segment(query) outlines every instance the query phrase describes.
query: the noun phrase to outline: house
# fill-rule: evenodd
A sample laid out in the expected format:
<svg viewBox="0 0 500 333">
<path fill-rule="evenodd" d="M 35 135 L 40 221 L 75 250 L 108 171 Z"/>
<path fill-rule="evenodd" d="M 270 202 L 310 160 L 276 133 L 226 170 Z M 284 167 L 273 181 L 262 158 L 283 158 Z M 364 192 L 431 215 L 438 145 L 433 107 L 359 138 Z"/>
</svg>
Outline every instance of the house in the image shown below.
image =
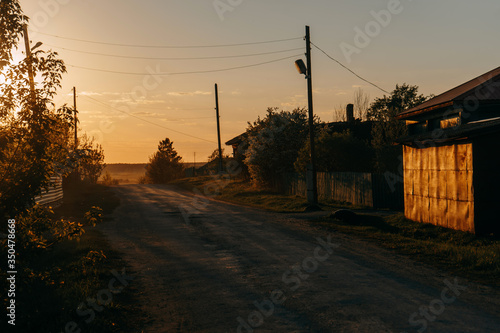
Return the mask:
<svg viewBox="0 0 500 333">
<path fill-rule="evenodd" d="M 404 147 L 404 184 L 405 216 L 411 220 L 479 234 L 500 232 L 499 208 L 500 197 L 500 67 L 499 67 L 452 89 L 398 115 L 399 119 L 407 121 L 409 135 L 398 140 Z"/>
<path fill-rule="evenodd" d="M 354 104 L 348 104 L 346 108 L 346 121 L 341 121 L 326 123 L 327 128 L 330 133 L 341 133 L 349 130 L 353 137 L 367 142 L 371 142 L 372 138 L 372 129 L 374 122 L 372 121 L 362 121 L 364 120 L 354 118 Z"/>
</svg>

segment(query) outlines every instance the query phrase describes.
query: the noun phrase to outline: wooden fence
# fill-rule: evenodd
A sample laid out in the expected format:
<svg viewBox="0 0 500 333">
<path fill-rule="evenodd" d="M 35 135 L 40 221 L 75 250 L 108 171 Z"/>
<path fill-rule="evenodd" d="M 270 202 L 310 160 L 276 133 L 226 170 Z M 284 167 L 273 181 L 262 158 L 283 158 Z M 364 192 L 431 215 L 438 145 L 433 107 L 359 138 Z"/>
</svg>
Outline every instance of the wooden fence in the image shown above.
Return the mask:
<svg viewBox="0 0 500 333">
<path fill-rule="evenodd" d="M 328 173 L 318 172 L 317 177 L 318 199 L 333 201 L 340 203 L 380 209 L 388 208 L 396 210 L 403 209 L 404 202 L 403 187 L 403 183 L 394 184 L 390 184 L 384 175 L 367 173 L 345 172 Z M 305 177 L 295 173 L 282 175 L 283 176 L 275 182 L 275 187 L 279 192 L 290 195 L 306 196 L 307 187 Z"/>
<path fill-rule="evenodd" d="M 62 200 L 63 196 L 62 177 L 60 176 L 53 176 L 50 180 L 50 186 L 46 189 L 42 189 L 42 193 L 38 196 L 35 197 L 35 202 L 41 205 L 46 205 L 55 203 Z"/>
</svg>

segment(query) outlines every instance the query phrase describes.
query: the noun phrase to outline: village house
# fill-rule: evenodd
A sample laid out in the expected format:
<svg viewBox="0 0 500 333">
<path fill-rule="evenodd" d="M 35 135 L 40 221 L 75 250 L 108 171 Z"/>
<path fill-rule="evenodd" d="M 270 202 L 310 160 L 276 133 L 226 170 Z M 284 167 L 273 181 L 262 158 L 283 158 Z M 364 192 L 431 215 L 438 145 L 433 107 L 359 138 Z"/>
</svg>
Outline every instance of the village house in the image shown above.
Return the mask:
<svg viewBox="0 0 500 333">
<path fill-rule="evenodd" d="M 399 140 L 404 146 L 404 184 L 405 216 L 411 220 L 479 234 L 500 233 L 500 213 L 498 207 L 500 199 L 500 67 L 499 67 L 399 114 L 398 118 L 406 121 L 409 135 Z"/>
</svg>

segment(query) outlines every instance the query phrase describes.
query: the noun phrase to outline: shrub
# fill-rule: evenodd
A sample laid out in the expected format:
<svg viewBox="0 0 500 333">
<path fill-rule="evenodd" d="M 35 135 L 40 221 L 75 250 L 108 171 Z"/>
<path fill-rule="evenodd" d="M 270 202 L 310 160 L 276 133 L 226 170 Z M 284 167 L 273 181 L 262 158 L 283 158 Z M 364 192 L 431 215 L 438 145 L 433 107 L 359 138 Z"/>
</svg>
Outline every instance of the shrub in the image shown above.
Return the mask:
<svg viewBox="0 0 500 333">
<path fill-rule="evenodd" d="M 266 118 L 262 119 L 258 118 L 253 124 L 249 124 L 247 131 L 248 135 L 248 147 L 245 162 L 247 164 L 251 178 L 255 184 L 267 186 L 272 185 L 273 181 L 280 175 L 287 172 L 293 172 L 294 164 L 298 156 L 298 152 L 303 145 L 307 137 L 308 130 L 307 123 L 307 113 L 305 109 L 296 109 L 291 112 L 284 111 L 276 112 L 277 108 L 269 108 Z"/>
<path fill-rule="evenodd" d="M 108 172 L 106 172 L 102 179 L 101 183 L 106 186 L 119 185 L 119 180 L 117 179 L 112 178 L 111 174 Z"/>
</svg>

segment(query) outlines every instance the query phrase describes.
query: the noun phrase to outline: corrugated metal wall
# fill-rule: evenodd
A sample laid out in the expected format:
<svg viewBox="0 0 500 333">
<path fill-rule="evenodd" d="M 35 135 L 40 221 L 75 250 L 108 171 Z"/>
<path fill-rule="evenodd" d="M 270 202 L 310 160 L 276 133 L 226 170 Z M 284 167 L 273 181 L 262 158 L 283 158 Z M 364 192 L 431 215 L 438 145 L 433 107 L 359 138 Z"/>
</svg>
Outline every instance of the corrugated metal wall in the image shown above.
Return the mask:
<svg viewBox="0 0 500 333">
<path fill-rule="evenodd" d="M 404 146 L 404 179 L 405 217 L 415 221 L 432 224 L 463 231 L 474 232 L 474 200 L 473 177 L 473 151 L 471 142 L 446 146 L 423 148 L 415 148 Z"/>
<path fill-rule="evenodd" d="M 39 204 L 44 205 L 52 204 L 59 201 L 63 199 L 62 176 L 53 176 L 50 180 L 50 185 L 47 190 L 43 189 L 41 194 L 35 198 L 35 202 Z"/>
</svg>

